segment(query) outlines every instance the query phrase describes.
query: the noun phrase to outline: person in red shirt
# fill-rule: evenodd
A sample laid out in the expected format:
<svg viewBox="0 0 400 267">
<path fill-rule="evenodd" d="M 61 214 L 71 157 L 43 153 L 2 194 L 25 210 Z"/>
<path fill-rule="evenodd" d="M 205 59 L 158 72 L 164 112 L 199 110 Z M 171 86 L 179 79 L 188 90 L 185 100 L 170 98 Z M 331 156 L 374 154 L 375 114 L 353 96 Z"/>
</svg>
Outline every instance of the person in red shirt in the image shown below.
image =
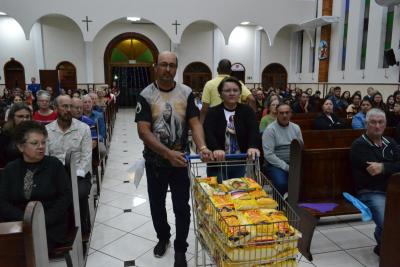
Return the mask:
<svg viewBox="0 0 400 267">
<path fill-rule="evenodd" d="M 37 93 L 37 101 L 39 108 L 39 110 L 35 112 L 33 116 L 33 120 L 37 121 L 42 124 L 45 125 L 57 119 L 57 113 L 51 109 L 50 108 L 50 101 L 51 97 L 49 93 L 47 91 L 41 90 Z"/>
</svg>

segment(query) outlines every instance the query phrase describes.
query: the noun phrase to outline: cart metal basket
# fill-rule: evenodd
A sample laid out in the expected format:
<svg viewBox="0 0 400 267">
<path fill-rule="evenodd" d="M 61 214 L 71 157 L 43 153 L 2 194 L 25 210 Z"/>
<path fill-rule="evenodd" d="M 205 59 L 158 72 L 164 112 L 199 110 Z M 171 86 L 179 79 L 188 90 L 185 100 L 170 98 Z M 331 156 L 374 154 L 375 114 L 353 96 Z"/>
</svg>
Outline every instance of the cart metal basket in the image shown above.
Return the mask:
<svg viewBox="0 0 400 267">
<path fill-rule="evenodd" d="M 194 227 L 196 239 L 195 244 L 195 266 L 242 267 L 259 267 L 297 266 L 296 257 L 298 253 L 297 242 L 301 235 L 299 231 L 299 218 L 293 210 L 273 186 L 269 180 L 260 172 L 259 160 L 246 160 L 247 154 L 226 155 L 226 161 L 209 164 L 200 161 L 198 156 L 192 156 L 188 157 L 189 166 L 188 170 L 191 181 L 192 206 Z M 258 184 L 250 183 L 253 187 L 247 190 L 231 190 L 227 193 L 219 192 L 220 187 L 226 189 L 223 185 L 215 185 L 212 189 L 204 180 L 211 168 L 216 168 L 219 176 L 226 178 L 231 167 L 245 169 L 245 177 L 243 181 L 252 181 L 246 178 L 252 178 Z M 238 194 L 241 198 L 235 204 L 224 202 L 225 195 L 229 193 L 229 201 Z M 252 206 L 259 200 L 261 204 L 261 197 L 265 206 Z M 214 263 L 206 263 L 206 252 Z M 199 242 L 201 246 L 201 263 L 199 263 Z M 235 183 L 240 187 L 240 179 L 236 179 Z"/>
</svg>

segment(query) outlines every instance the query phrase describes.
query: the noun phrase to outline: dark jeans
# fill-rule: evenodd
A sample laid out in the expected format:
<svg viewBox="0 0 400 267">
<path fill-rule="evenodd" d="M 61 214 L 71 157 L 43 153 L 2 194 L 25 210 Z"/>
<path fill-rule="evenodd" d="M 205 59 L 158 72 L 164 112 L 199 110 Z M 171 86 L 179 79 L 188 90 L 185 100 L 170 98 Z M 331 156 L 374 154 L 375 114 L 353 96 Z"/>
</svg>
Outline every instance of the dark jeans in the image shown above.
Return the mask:
<svg viewBox="0 0 400 267">
<path fill-rule="evenodd" d="M 272 182 L 274 186 L 282 196 L 287 192 L 288 192 L 288 174 L 289 173 L 284 170 L 267 163 L 263 167 L 263 172 Z"/>
<path fill-rule="evenodd" d="M 90 221 L 89 207 L 88 198 L 90 193 L 91 187 L 91 173 L 87 173 L 85 177 L 86 178 L 78 177 L 78 188 L 79 202 L 80 208 L 81 228 L 82 234 L 86 234 L 90 233 L 91 224 Z"/>
<path fill-rule="evenodd" d="M 246 166 L 242 165 L 234 166 L 229 166 L 229 162 L 223 164 L 226 166 L 222 166 L 217 163 L 211 163 L 207 165 L 207 176 L 209 177 L 213 176 L 217 176 L 218 183 L 222 183 L 222 181 L 233 178 L 237 178 L 244 177 L 244 176 L 246 172 Z M 233 164 L 237 164 L 239 163 L 235 163 Z"/>
<path fill-rule="evenodd" d="M 377 245 L 380 246 L 381 242 L 381 236 L 383 228 L 386 198 L 386 193 L 382 192 L 368 192 L 364 193 L 358 194 L 358 198 L 370 209 L 372 214 L 372 218 L 376 225 L 374 236 L 377 242 Z"/>
<path fill-rule="evenodd" d="M 147 161 L 145 165 L 146 169 L 148 191 L 151 213 L 153 223 L 157 236 L 160 241 L 165 241 L 169 240 L 171 236 L 170 231 L 170 227 L 167 220 L 166 205 L 166 197 L 168 186 L 170 187 L 176 226 L 176 238 L 174 242 L 174 248 L 176 252 L 186 252 L 188 245 L 187 241 L 190 223 L 190 208 L 189 203 L 190 191 L 190 180 L 189 180 L 187 168 L 165 167 L 159 167 Z"/>
</svg>

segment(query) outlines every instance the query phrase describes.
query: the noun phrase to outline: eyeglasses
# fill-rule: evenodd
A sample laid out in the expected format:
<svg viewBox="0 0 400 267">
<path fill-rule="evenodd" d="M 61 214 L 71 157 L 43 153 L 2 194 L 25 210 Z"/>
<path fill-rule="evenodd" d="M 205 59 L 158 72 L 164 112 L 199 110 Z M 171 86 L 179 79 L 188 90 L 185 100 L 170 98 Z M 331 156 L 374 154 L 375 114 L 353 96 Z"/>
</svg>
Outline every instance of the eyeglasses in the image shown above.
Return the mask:
<svg viewBox="0 0 400 267">
<path fill-rule="evenodd" d="M 174 63 L 172 63 L 160 62 L 162 63 L 158 63 L 157 66 L 164 69 L 168 69 L 168 67 L 171 69 L 176 69 L 177 67 L 178 66 Z"/>
<path fill-rule="evenodd" d="M 46 141 L 39 141 L 41 142 L 37 141 L 29 141 L 31 142 L 26 141 L 25 143 L 31 145 L 36 148 L 41 147 L 39 146 L 45 147 L 46 145 Z"/>
<path fill-rule="evenodd" d="M 223 89 L 222 92 L 225 93 L 233 93 L 237 94 L 240 93 L 240 89 L 234 88 L 230 89 Z"/>
<path fill-rule="evenodd" d="M 63 105 L 61 105 L 59 106 L 65 109 L 70 109 L 74 106 L 71 105 L 65 104 Z"/>
<path fill-rule="evenodd" d="M 29 115 L 15 115 L 15 118 L 24 119 L 29 119 L 32 117 Z"/>
</svg>

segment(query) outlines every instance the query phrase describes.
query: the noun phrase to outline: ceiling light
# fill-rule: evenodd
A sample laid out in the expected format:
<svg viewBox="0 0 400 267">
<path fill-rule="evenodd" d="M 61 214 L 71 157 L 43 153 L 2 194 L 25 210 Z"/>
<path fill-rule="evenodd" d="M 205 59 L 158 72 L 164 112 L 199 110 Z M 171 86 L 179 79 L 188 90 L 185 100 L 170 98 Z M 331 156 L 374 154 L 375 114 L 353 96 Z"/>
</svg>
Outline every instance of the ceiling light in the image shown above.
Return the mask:
<svg viewBox="0 0 400 267">
<path fill-rule="evenodd" d="M 239 24 L 244 25 L 249 25 L 251 23 L 247 21 L 243 21 L 245 22 L 242 22 Z"/>
<path fill-rule="evenodd" d="M 137 22 L 135 21 L 139 21 L 142 19 L 138 17 L 127 17 L 127 20 L 130 21 Z"/>
<path fill-rule="evenodd" d="M 0 12 L 0 16 L 6 16 L 7 14 L 3 12 Z"/>
</svg>

